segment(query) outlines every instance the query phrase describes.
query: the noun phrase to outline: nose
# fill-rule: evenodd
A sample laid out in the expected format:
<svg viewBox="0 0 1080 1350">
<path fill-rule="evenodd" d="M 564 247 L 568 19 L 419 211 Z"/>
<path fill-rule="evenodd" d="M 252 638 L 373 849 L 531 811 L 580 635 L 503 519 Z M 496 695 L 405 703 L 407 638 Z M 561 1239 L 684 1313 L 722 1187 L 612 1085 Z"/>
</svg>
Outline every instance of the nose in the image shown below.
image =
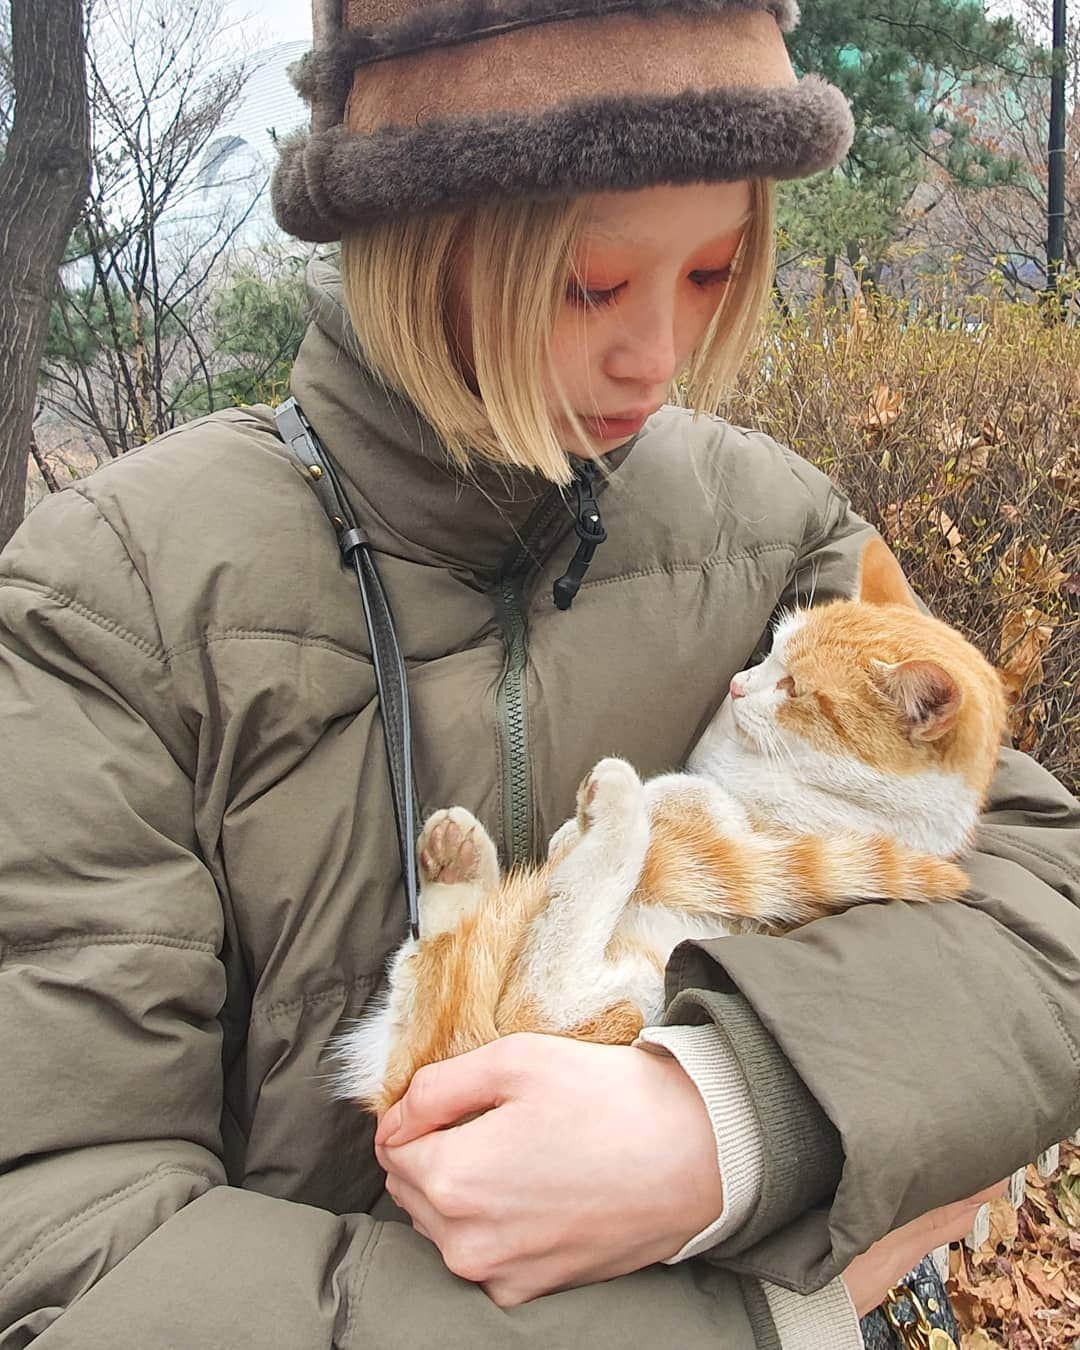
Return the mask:
<svg viewBox="0 0 1080 1350">
<path fill-rule="evenodd" d="M 729 686 L 729 691 L 730 695 L 733 699 L 740 698 L 745 696 L 745 690 L 739 682 L 739 676 L 737 675 L 731 678 Z"/>
<path fill-rule="evenodd" d="M 632 387 L 636 390 L 666 391 L 680 369 L 676 318 L 670 309 L 664 314 L 661 306 L 643 304 L 635 315 L 625 311 L 625 326 L 618 341 L 610 352 L 605 367 L 605 373 L 626 388 Z M 638 401 L 648 402 L 648 396 Z M 665 396 L 661 391 L 659 401 Z"/>
</svg>

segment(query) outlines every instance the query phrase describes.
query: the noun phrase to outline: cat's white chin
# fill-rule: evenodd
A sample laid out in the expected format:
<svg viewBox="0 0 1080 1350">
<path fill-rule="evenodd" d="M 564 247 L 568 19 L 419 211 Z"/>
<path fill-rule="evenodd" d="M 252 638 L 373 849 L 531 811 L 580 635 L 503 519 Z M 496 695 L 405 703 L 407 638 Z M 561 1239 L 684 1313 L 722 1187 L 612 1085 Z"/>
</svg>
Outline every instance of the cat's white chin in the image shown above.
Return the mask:
<svg viewBox="0 0 1080 1350">
<path fill-rule="evenodd" d="M 756 746 L 752 737 L 736 720 L 732 700 L 729 695 L 723 702 L 707 728 L 688 758 L 687 767 L 690 772 L 707 772 L 706 766 L 724 758 L 732 752 L 756 753 Z"/>
</svg>

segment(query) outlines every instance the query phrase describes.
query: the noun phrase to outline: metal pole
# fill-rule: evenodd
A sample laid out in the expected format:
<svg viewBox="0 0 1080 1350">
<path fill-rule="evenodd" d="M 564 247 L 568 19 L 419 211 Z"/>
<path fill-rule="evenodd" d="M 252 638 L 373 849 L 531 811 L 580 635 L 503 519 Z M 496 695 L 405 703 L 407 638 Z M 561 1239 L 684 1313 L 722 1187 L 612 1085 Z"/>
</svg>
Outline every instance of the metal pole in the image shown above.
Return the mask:
<svg viewBox="0 0 1080 1350">
<path fill-rule="evenodd" d="M 1065 145 L 1066 19 L 1066 0 L 1053 0 L 1053 61 L 1048 159 L 1047 281 L 1047 291 L 1060 297 L 1060 286 L 1064 257 L 1065 231 Z"/>
</svg>

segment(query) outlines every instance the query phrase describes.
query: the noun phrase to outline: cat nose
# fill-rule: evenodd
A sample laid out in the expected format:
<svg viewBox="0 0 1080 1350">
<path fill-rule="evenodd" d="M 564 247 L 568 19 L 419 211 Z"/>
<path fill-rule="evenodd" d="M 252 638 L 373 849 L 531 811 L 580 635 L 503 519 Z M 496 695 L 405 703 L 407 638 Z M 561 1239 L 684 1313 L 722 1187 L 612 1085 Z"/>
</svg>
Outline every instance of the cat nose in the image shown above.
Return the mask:
<svg viewBox="0 0 1080 1350">
<path fill-rule="evenodd" d="M 730 696 L 734 699 L 740 698 L 745 696 L 745 691 L 738 682 L 738 676 L 733 676 L 730 682 L 729 689 Z"/>
</svg>

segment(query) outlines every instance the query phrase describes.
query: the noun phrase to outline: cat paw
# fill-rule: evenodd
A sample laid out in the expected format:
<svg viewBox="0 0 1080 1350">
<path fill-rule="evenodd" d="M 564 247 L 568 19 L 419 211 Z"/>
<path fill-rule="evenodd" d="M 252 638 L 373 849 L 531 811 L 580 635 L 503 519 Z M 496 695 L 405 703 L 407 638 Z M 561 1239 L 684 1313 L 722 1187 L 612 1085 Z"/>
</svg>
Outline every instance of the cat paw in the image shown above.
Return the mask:
<svg viewBox="0 0 1080 1350">
<path fill-rule="evenodd" d="M 435 883 L 452 886 L 462 884 L 488 889 L 498 885 L 499 871 L 495 846 L 479 821 L 464 808 L 453 807 L 435 812 L 426 822 L 417 845 L 421 879 L 425 886 Z"/>
<path fill-rule="evenodd" d="M 602 819 L 621 821 L 640 807 L 643 789 L 642 783 L 635 770 L 625 760 L 609 757 L 600 761 L 582 782 L 578 790 L 576 824 L 582 835 Z"/>
</svg>

